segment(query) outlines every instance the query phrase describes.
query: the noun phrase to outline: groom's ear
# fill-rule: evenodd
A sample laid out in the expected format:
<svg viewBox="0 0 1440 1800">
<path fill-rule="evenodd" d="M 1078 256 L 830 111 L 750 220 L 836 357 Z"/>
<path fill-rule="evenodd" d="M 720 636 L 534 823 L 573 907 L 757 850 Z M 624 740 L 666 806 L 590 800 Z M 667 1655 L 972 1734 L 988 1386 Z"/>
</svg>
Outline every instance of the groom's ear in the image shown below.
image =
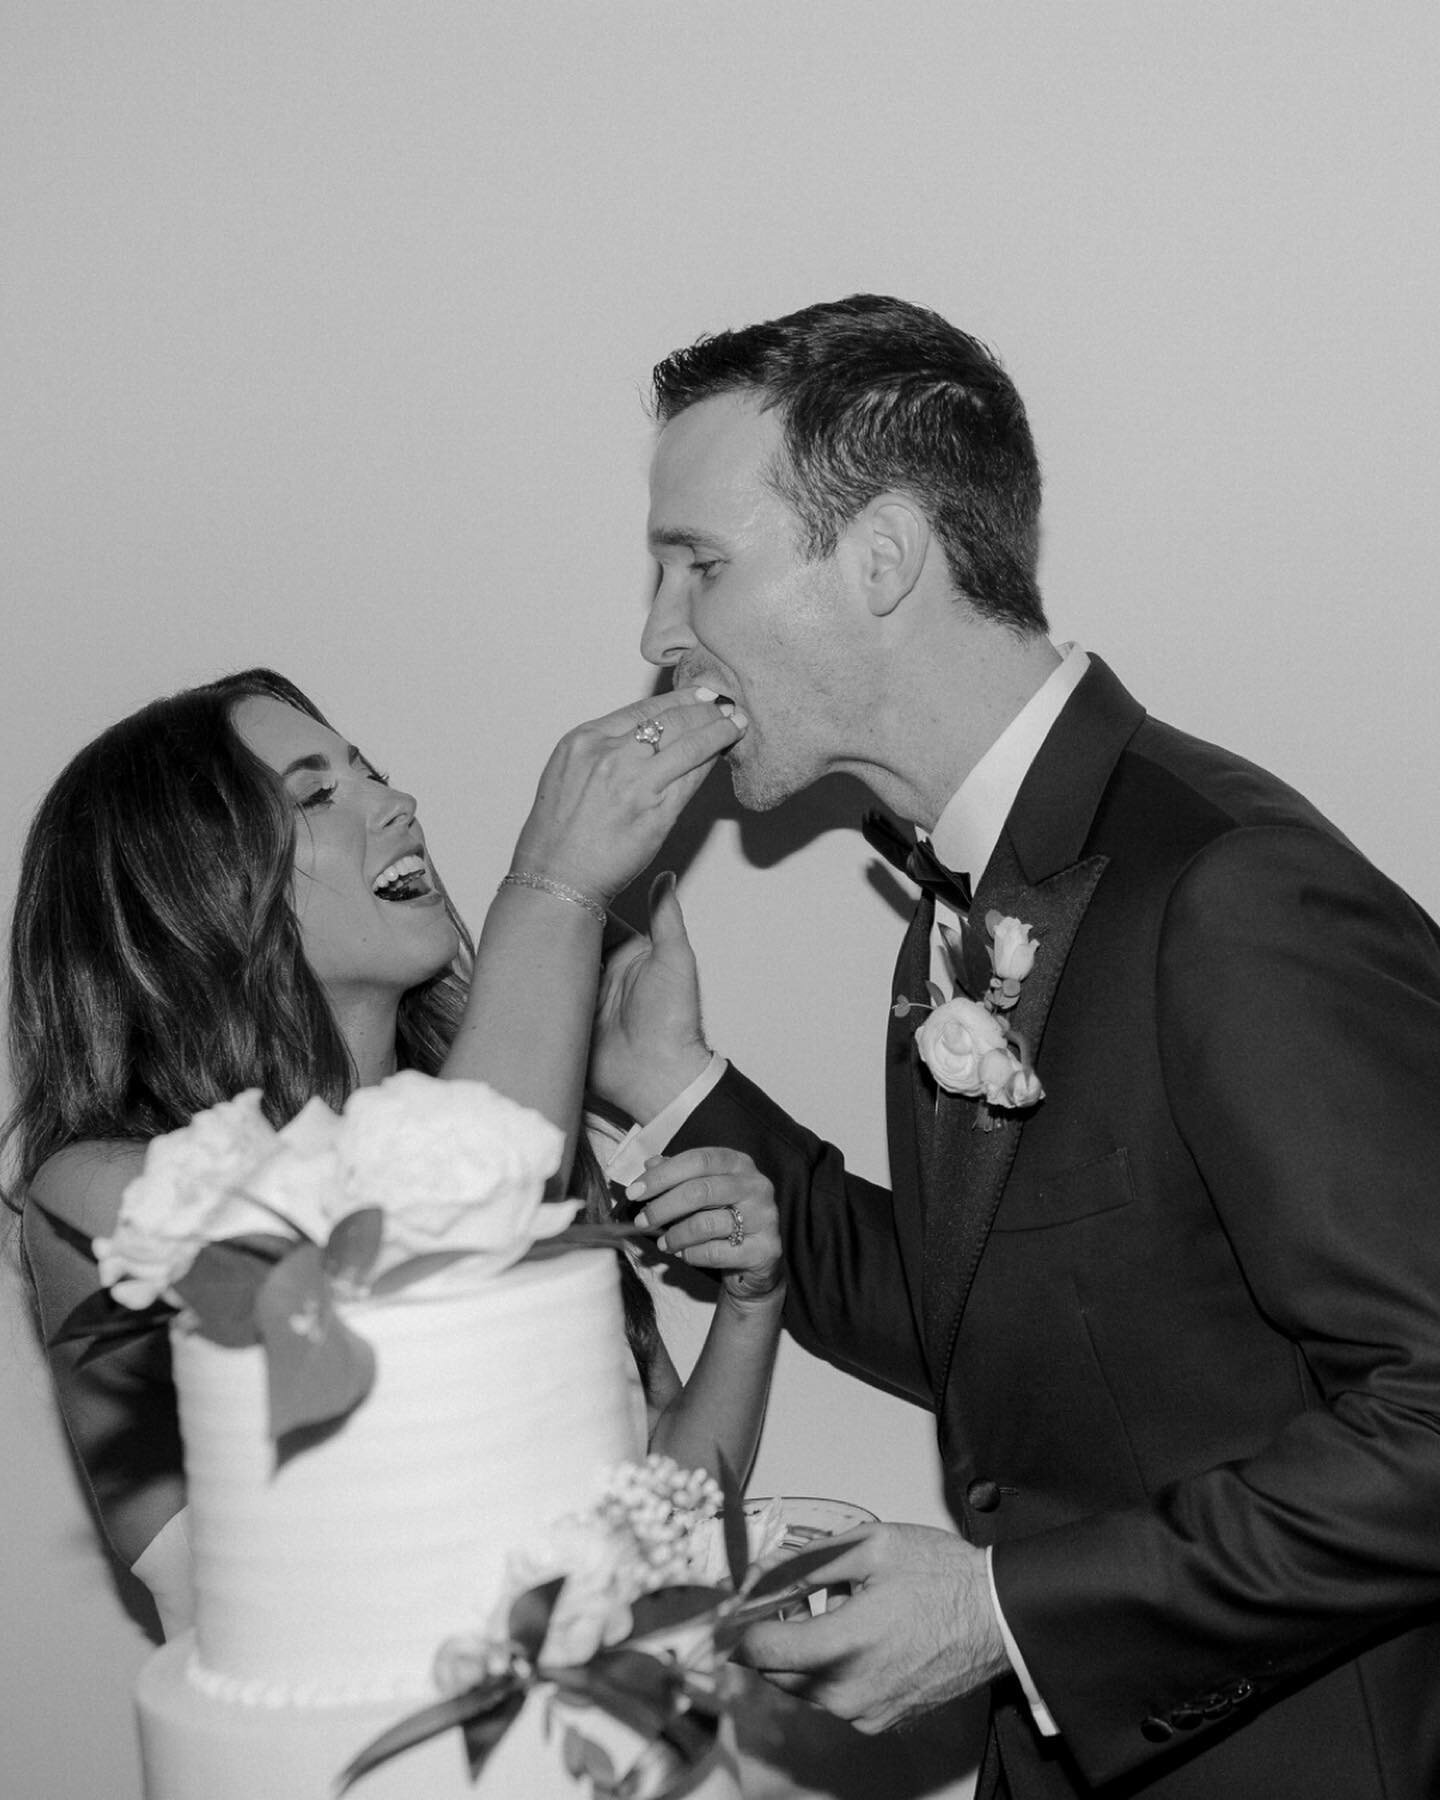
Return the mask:
<svg viewBox="0 0 1440 1800">
<path fill-rule="evenodd" d="M 852 549 L 856 555 L 856 571 L 863 585 L 866 606 L 873 616 L 882 617 L 894 611 L 915 587 L 926 564 L 932 536 L 928 520 L 911 499 L 904 494 L 886 493 L 876 496 L 851 523 Z"/>
</svg>

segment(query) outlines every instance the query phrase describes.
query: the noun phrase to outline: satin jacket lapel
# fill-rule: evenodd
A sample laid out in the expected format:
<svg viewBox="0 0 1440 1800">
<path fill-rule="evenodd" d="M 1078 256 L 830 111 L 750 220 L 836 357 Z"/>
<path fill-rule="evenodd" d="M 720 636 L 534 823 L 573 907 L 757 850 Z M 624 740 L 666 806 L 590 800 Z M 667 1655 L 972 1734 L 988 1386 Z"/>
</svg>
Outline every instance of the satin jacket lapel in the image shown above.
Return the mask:
<svg viewBox="0 0 1440 1800">
<path fill-rule="evenodd" d="M 993 1113 L 994 1127 L 989 1132 L 977 1128 L 978 1103 L 958 1096 L 942 1095 L 937 1110 L 937 1126 L 924 1182 L 939 1199 L 927 1211 L 922 1289 L 927 1353 L 939 1402 L 964 1306 L 1029 1114 Z M 1094 855 L 1033 886 L 1027 884 L 1007 838 L 1001 841 L 977 892 L 966 937 L 984 942 L 983 918 L 991 909 L 1029 922 L 1039 945 L 1035 963 L 1010 1018 L 1013 1029 L 1025 1037 L 1044 1077 L 1043 1058 L 1039 1057 L 1046 1022 L 1070 948 L 1108 859 Z"/>
<path fill-rule="evenodd" d="M 1043 1082 L 1043 1032 L 1066 960 L 1107 859 L 1102 856 L 1083 857 L 1083 848 L 1116 762 L 1145 714 L 1101 660 L 1095 657 L 1025 779 L 999 844 L 978 884 L 970 916 L 976 927 L 965 932 L 963 970 L 972 995 L 982 994 L 990 973 L 983 922 L 988 910 L 1023 918 L 1032 925 L 1041 947 L 1011 1019 L 1014 1029 L 1026 1036 Z M 962 1315 L 1028 1115 L 1014 1115 L 989 1133 L 975 1128 L 976 1102 L 943 1094 L 936 1108 L 928 1076 L 917 1069 L 915 1081 L 931 1098 L 916 1097 L 916 1112 L 935 1111 L 935 1130 L 921 1169 L 921 1189 L 931 1197 L 926 1212 L 922 1307 L 927 1353 L 940 1406 Z"/>
<path fill-rule="evenodd" d="M 891 1190 L 896 1199 L 894 1217 L 901 1254 L 914 1297 L 920 1295 L 924 1170 L 932 1155 L 933 1110 L 920 1103 L 917 1091 L 914 1034 L 923 1014 L 914 1012 L 902 1019 L 890 1016 L 886 1045 L 886 1108 Z M 897 960 L 891 998 L 921 999 L 929 972 L 929 941 L 934 912 L 934 901 L 923 895 L 915 910 Z M 916 1204 L 907 1203 L 906 1196 L 916 1196 Z"/>
</svg>

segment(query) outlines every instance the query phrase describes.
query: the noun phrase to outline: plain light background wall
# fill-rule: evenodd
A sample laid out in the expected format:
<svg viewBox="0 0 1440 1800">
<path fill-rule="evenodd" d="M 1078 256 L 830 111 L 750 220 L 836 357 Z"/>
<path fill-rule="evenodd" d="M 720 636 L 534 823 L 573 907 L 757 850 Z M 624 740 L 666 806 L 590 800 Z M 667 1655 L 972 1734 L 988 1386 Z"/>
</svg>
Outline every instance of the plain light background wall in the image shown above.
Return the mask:
<svg viewBox="0 0 1440 1800">
<path fill-rule="evenodd" d="M 692 336 L 860 289 L 889 291 L 930 304 L 993 343 L 1026 395 L 1047 475 L 1044 583 L 1057 634 L 1099 649 L 1154 712 L 1267 763 L 1304 790 L 1431 911 L 1440 908 L 1440 830 L 1434 788 L 1440 269 L 1435 101 L 1440 25 L 1430 0 L 1365 7 L 1229 0 L 968 3 L 478 4 L 8 0 L 0 14 L 0 580 L 4 606 L 0 890 L 11 896 L 25 821 L 65 758 L 95 731 L 159 692 L 257 661 L 284 669 L 413 791 L 450 887 L 478 923 L 555 736 L 649 686 L 636 646 L 648 588 L 642 537 L 649 430 L 640 397 L 652 362 Z M 758 820 L 738 816 L 723 777 L 709 786 L 671 851 L 704 970 L 711 1037 L 873 1177 L 884 1177 L 879 1051 L 898 917 L 853 828 L 858 794 L 838 786 Z M 76 1496 L 13 1279 L 0 1314 L 4 1550 L 0 1773 L 9 1800 L 135 1800 L 127 1689 L 146 1645 L 115 1602 Z M 846 1494 L 889 1516 L 940 1522 L 928 1419 L 786 1352 L 755 1487 Z"/>
</svg>

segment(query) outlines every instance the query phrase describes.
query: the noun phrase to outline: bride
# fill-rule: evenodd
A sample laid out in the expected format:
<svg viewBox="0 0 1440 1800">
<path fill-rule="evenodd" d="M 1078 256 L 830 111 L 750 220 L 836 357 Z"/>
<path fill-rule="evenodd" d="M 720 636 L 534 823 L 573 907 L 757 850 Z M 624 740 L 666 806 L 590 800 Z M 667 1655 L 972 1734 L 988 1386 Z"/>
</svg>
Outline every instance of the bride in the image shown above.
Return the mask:
<svg viewBox="0 0 1440 1800">
<path fill-rule="evenodd" d="M 246 1088 L 261 1088 L 270 1122 L 281 1125 L 316 1093 L 338 1108 L 349 1092 L 401 1068 L 485 1081 L 563 1128 L 592 1217 L 609 1206 L 579 1126 L 607 903 L 647 865 L 711 764 L 746 728 L 702 688 L 666 694 L 576 728 L 555 747 L 474 951 L 435 871 L 411 798 L 337 734 L 299 689 L 269 670 L 251 670 L 155 702 L 106 731 L 72 760 L 40 806 L 25 845 L 12 934 L 10 1044 L 16 1104 L 4 1131 L 16 1168 L 8 1196 L 22 1214 L 22 1246 L 46 1340 L 99 1283 L 90 1240 L 113 1231 L 123 1191 L 142 1166 L 146 1142 Z M 723 1276 L 712 1326 L 690 1380 L 682 1385 L 657 1333 L 646 1288 L 621 1258 L 627 1329 L 645 1391 L 651 1444 L 685 1465 L 747 1469 L 753 1459 L 779 1328 L 784 1286 L 771 1187 L 742 1153 L 714 1149 L 651 1171 L 649 1217 L 667 1252 Z M 73 1342 L 48 1351 L 59 1407 L 111 1548 L 151 1589 L 168 1635 L 188 1622 L 191 1605 L 181 1446 L 166 1334 L 157 1331 L 90 1362 Z M 647 952 L 625 952 L 627 987 L 647 981 Z"/>
</svg>

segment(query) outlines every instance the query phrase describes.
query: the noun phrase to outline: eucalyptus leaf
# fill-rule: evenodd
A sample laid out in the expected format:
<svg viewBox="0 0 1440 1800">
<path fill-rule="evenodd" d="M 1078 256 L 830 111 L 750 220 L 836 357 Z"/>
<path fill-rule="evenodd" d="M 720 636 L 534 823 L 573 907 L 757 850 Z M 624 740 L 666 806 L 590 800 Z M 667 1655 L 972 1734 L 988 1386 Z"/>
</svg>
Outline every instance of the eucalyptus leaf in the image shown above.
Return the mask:
<svg viewBox="0 0 1440 1800">
<path fill-rule="evenodd" d="M 266 1355 L 270 1432 L 284 1461 L 282 1440 L 300 1428 L 328 1423 L 348 1415 L 367 1395 L 374 1381 L 375 1361 L 373 1348 L 343 1322 L 335 1308 L 319 1247 L 308 1241 L 298 1245 L 270 1271 L 255 1299 L 255 1320 Z"/>
<path fill-rule="evenodd" d="M 553 1612 L 564 1583 L 565 1577 L 558 1577 L 522 1593 L 511 1606 L 507 1627 L 510 1638 L 533 1665 L 538 1662 Z"/>
<path fill-rule="evenodd" d="M 564 1766 L 568 1774 L 577 1779 L 584 1777 L 600 1786 L 611 1787 L 615 1784 L 616 1772 L 613 1761 L 602 1745 L 587 1737 L 571 1724 L 566 1727 L 562 1742 Z"/>
<path fill-rule="evenodd" d="M 651 1636 L 660 1631 L 668 1631 L 714 1612 L 729 1596 L 725 1590 L 701 1585 L 674 1585 L 642 1595 L 632 1604 L 632 1626 L 626 1641 L 630 1642 Z"/>
<path fill-rule="evenodd" d="M 212 1242 L 203 1246 L 186 1274 L 173 1284 L 175 1291 L 195 1313 L 202 1336 L 225 1347 L 246 1347 L 258 1341 L 256 1310 L 258 1296 L 270 1274 L 283 1258 L 298 1247 L 296 1240 L 265 1234 L 255 1234 Z"/>
<path fill-rule="evenodd" d="M 384 1215 L 381 1207 L 369 1206 L 353 1211 L 338 1221 L 331 1231 L 324 1250 L 323 1262 L 326 1272 L 339 1283 L 354 1287 L 364 1287 L 373 1269 L 382 1243 Z"/>
<path fill-rule="evenodd" d="M 445 1269 L 474 1252 L 464 1250 L 443 1250 L 419 1254 L 383 1272 L 371 1285 L 371 1296 L 388 1295 L 400 1291 L 418 1281 Z"/>
<path fill-rule="evenodd" d="M 627 1644 L 601 1650 L 592 1658 L 588 1668 L 620 1686 L 637 1698 L 646 1700 L 664 1712 L 673 1704 L 683 1684 L 683 1677 L 677 1664 L 670 1657 L 661 1657 Z"/>
<path fill-rule="evenodd" d="M 644 1238 L 649 1235 L 639 1227 L 614 1221 L 594 1221 L 578 1220 L 543 1242 L 571 1248 L 580 1247 L 613 1248 L 628 1241 Z"/>
<path fill-rule="evenodd" d="M 465 1720 L 461 1726 L 470 1778 L 472 1782 L 477 1780 L 488 1758 L 517 1718 L 524 1705 L 527 1689 L 521 1684 L 483 1715 Z"/>
<path fill-rule="evenodd" d="M 942 989 L 932 980 L 927 980 L 925 986 L 932 1006 L 938 1008 L 946 1005 L 946 998 Z"/>
<path fill-rule="evenodd" d="M 588 1698 L 647 1742 L 659 1736 L 674 1705 L 673 1692 L 667 1690 L 661 1699 L 653 1698 L 653 1691 L 639 1691 L 632 1684 L 640 1679 L 634 1671 L 612 1674 L 600 1657 L 572 1673 L 584 1675 L 583 1689 Z"/>
<path fill-rule="evenodd" d="M 721 1521 L 727 1564 L 733 1587 L 738 1590 L 744 1581 L 750 1561 L 749 1541 L 745 1523 L 743 1493 L 740 1481 L 724 1452 L 718 1446 L 716 1451 L 722 1498 Z"/>
<path fill-rule="evenodd" d="M 337 1795 L 343 1795 L 355 1781 L 401 1752 L 457 1726 L 463 1726 L 507 1708 L 514 1699 L 516 1713 L 524 1699 L 524 1685 L 509 1671 L 411 1714 L 373 1740 L 344 1769 L 338 1779 Z M 506 1724 L 515 1716 L 510 1712 Z"/>
<path fill-rule="evenodd" d="M 749 1588 L 746 1595 L 747 1601 L 777 1595 L 797 1584 L 808 1581 L 810 1577 L 836 1560 L 851 1547 L 849 1543 L 838 1540 L 828 1540 L 788 1558 L 765 1571 Z"/>
</svg>

